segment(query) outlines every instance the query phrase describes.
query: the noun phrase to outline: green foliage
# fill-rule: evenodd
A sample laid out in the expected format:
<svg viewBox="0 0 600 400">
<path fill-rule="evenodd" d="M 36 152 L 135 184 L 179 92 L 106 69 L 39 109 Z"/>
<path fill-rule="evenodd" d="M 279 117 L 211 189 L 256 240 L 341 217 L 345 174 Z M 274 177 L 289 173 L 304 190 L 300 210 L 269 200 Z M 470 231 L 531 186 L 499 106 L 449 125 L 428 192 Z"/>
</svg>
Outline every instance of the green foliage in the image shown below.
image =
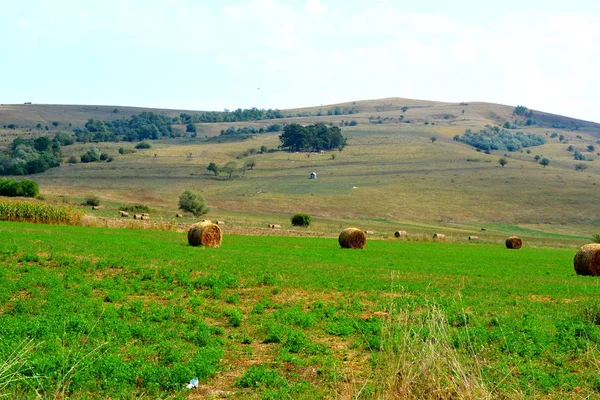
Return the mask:
<svg viewBox="0 0 600 400">
<path fill-rule="evenodd" d="M 545 139 L 539 135 L 520 132 L 513 133 L 501 128 L 488 126 L 478 132 L 473 132 L 469 129 L 458 139 L 462 142 L 479 149 L 493 151 L 491 150 L 510 151 L 517 151 L 523 148 L 541 145 L 545 143 Z"/>
<path fill-rule="evenodd" d="M 220 132 L 221 137 L 222 136 L 241 136 L 248 137 L 255 134 L 259 133 L 259 129 L 256 128 L 252 126 L 237 128 L 234 126 L 232 126 L 227 129 Z"/>
<path fill-rule="evenodd" d="M 149 112 L 144 112 L 127 119 L 120 119 L 109 121 L 103 121 L 95 119 L 89 119 L 84 128 L 73 128 L 77 142 L 107 142 L 126 141 L 155 140 L 164 137 L 174 137 L 178 134 L 172 130 L 172 126 L 173 120 L 167 116 L 159 115 Z"/>
<path fill-rule="evenodd" d="M 291 222 L 293 226 L 307 227 L 309 226 L 311 222 L 311 218 L 309 215 L 300 213 L 301 214 L 296 214 L 291 218 Z"/>
<path fill-rule="evenodd" d="M 237 309 L 236 309 L 229 311 L 229 324 L 233 327 L 239 327 L 241 324 L 243 320 L 243 315 L 241 311 Z"/>
<path fill-rule="evenodd" d="M 82 204 L 89 206 L 99 206 L 101 202 L 100 198 L 96 195 L 89 195 L 84 199 L 84 203 Z"/>
<path fill-rule="evenodd" d="M 137 143 L 135 146 L 136 149 L 150 149 L 152 146 L 152 144 L 146 141 L 144 141 Z"/>
<path fill-rule="evenodd" d="M 517 106 L 513 112 L 514 115 L 518 115 L 518 116 L 530 118 L 533 116 L 533 112 L 526 107 L 524 106 L 519 106 L 521 105 Z"/>
<path fill-rule="evenodd" d="M 593 161 L 593 158 L 582 153 L 578 150 L 575 150 L 574 153 L 574 159 L 580 161 Z"/>
<path fill-rule="evenodd" d="M 498 160 L 498 163 L 503 167 L 508 163 L 507 159 L 503 157 Z"/>
<path fill-rule="evenodd" d="M 539 162 L 539 164 L 545 167 L 549 165 L 550 164 L 550 160 L 547 158 L 546 157 L 542 158 Z"/>
<path fill-rule="evenodd" d="M 578 171 L 583 171 L 587 169 L 588 167 L 589 166 L 584 163 L 579 163 L 575 164 L 575 170 Z"/>
<path fill-rule="evenodd" d="M 197 132 L 196 127 L 194 124 L 190 123 L 186 125 L 186 132 L 190 133 L 194 133 Z"/>
<path fill-rule="evenodd" d="M 28 139 L 18 136 L 13 141 L 9 151 L 0 154 L 0 175 L 22 175 L 40 173 L 52 168 L 59 166 L 62 154 L 59 141 L 54 141 L 45 136 L 32 139 Z"/>
<path fill-rule="evenodd" d="M 437 139 L 437 137 L 433 136 L 431 137 L 430 138 L 431 142 L 434 143 Z"/>
<path fill-rule="evenodd" d="M 211 123 L 252 121 L 257 120 L 283 118 L 284 116 L 280 110 L 250 108 L 252 109 L 238 109 L 234 111 L 226 110 L 222 112 L 217 112 L 215 111 L 198 114 L 180 113 L 180 120 L 182 124 L 207 122 Z"/>
<path fill-rule="evenodd" d="M 284 131 L 279 137 L 282 147 L 294 151 L 315 151 L 337 149 L 341 150 L 346 146 L 347 142 L 346 138 L 342 136 L 341 131 L 339 127 L 328 127 L 322 123 L 312 125 L 304 126 L 297 124 L 290 124 L 285 126 Z"/>
<path fill-rule="evenodd" d="M 6 179 L 2 178 L 0 181 L 0 196 L 13 197 L 36 197 L 39 193 L 39 187 L 36 181 L 24 179 L 19 182 L 14 179 Z"/>
<path fill-rule="evenodd" d="M 136 150 L 127 148 L 121 147 L 120 147 L 118 151 L 120 155 L 129 154 L 135 153 L 135 151 Z"/>
<path fill-rule="evenodd" d="M 212 162 L 208 164 L 207 170 L 213 172 L 215 176 L 218 176 L 221 169 L 221 168 L 216 165 L 216 163 Z"/>
<path fill-rule="evenodd" d="M 210 210 L 206 203 L 206 200 L 199 193 L 187 190 L 180 195 L 179 202 L 179 209 L 192 213 L 195 216 L 200 216 L 205 214 L 209 212 Z"/>
<path fill-rule="evenodd" d="M 285 380 L 277 371 L 270 369 L 263 365 L 253 365 L 248 369 L 240 379 L 236 382 L 236 386 L 243 388 L 270 388 L 284 386 L 288 383 Z"/>
<path fill-rule="evenodd" d="M 88 163 L 102 161 L 108 161 L 110 157 L 105 153 L 101 152 L 100 150 L 93 146 L 91 146 L 89 150 L 80 157 L 82 163 Z"/>
<path fill-rule="evenodd" d="M 232 179 L 234 173 L 238 172 L 239 170 L 238 164 L 234 161 L 230 161 L 220 168 L 220 172 L 221 171 L 228 175 L 228 179 Z"/>
<path fill-rule="evenodd" d="M 592 241 L 595 243 L 600 243 L 600 233 L 599 233 L 592 235 Z"/>
</svg>

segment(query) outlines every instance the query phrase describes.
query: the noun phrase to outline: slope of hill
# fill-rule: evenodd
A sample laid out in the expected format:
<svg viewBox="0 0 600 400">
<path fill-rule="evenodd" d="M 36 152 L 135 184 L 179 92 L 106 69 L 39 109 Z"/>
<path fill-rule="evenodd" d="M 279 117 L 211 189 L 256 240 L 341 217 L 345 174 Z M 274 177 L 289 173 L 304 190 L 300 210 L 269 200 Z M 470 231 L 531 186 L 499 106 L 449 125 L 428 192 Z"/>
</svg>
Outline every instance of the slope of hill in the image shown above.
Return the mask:
<svg viewBox="0 0 600 400">
<path fill-rule="evenodd" d="M 262 224 L 266 221 L 287 223 L 290 213 L 307 212 L 315 218 L 316 230 L 322 220 L 337 228 L 343 219 L 362 226 L 377 224 L 393 227 L 408 226 L 478 229 L 483 224 L 499 227 L 509 224 L 526 229 L 582 235 L 594 234 L 600 221 L 600 204 L 596 201 L 600 177 L 600 162 L 596 153 L 588 150 L 588 146 L 598 146 L 600 124 L 532 111 L 541 125 L 517 127 L 546 137 L 547 144 L 519 152 L 493 152 L 486 154 L 451 138 L 467 129 L 478 130 L 487 124 L 497 126 L 525 120 L 513 115 L 514 107 L 487 103 L 447 103 L 391 98 L 283 111 L 287 118 L 246 122 L 196 124 L 198 136 L 156 141 L 150 149 L 120 156 L 117 150 L 128 143 L 97 143 L 95 147 L 115 157 L 112 163 L 66 164 L 33 177 L 46 195 L 79 199 L 92 192 L 113 205 L 143 203 L 172 215 L 176 210 L 179 195 L 187 189 L 201 191 L 216 214 L 248 224 Z M 341 152 L 316 153 L 258 152 L 261 145 L 274 150 L 279 144 L 278 133 L 259 134 L 245 141 L 206 140 L 228 127 L 263 126 L 274 123 L 306 123 L 324 122 L 339 125 L 348 140 L 348 147 Z M 109 119 L 124 117 L 145 110 L 177 116 L 181 110 L 158 110 L 118 107 L 119 113 L 112 112 L 116 107 L 20 105 L 0 108 L 0 123 L 32 124 L 40 119 L 59 122 L 58 131 L 67 123 L 82 125 L 89 118 Z M 231 176 L 215 176 L 205 168 L 211 161 L 221 166 L 233 161 L 240 168 L 251 159 L 257 166 Z M 40 135 L 48 132 L 25 129 L 2 129 L 0 136 L 6 146 L 16 134 Z M 90 148 L 90 143 L 63 147 L 63 158 L 78 157 Z M 585 162 L 585 171 L 577 170 L 570 145 L 593 160 Z M 548 158 L 551 164 L 545 168 L 537 163 L 540 157 Z M 353 114 L 335 115 L 335 108 L 352 110 Z M 308 180 L 311 171 L 318 172 L 318 180 Z M 501 157 L 509 161 L 504 168 L 498 164 Z M 356 121 L 356 126 L 346 126 L 347 121 Z M 183 131 L 185 126 L 174 126 Z"/>
</svg>

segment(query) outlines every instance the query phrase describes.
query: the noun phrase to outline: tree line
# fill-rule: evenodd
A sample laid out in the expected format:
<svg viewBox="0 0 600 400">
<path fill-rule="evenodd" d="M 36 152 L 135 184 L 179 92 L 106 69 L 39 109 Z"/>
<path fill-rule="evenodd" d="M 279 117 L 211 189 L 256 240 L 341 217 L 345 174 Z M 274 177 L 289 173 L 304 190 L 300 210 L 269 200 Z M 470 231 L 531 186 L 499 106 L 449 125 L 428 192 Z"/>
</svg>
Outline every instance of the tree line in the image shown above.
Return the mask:
<svg viewBox="0 0 600 400">
<path fill-rule="evenodd" d="M 142 112 L 144 113 L 134 115 L 130 118 L 126 118 L 109 121 L 104 121 L 96 119 L 89 119 L 83 128 L 79 127 L 73 128 L 76 141 L 85 143 L 92 142 L 110 142 L 127 141 L 156 140 L 166 137 L 175 137 L 180 135 L 172 129 L 172 124 L 178 122 L 176 118 L 159 115 L 152 112 Z"/>
<path fill-rule="evenodd" d="M 57 133 L 53 139 L 46 136 L 40 137 L 33 139 L 26 139 L 22 137 L 15 138 L 8 151 L 0 155 L 0 175 L 25 175 L 43 172 L 49 169 L 60 165 L 62 154 L 61 149 L 61 145 L 72 144 L 72 139 L 67 134 L 61 133 Z"/>
</svg>

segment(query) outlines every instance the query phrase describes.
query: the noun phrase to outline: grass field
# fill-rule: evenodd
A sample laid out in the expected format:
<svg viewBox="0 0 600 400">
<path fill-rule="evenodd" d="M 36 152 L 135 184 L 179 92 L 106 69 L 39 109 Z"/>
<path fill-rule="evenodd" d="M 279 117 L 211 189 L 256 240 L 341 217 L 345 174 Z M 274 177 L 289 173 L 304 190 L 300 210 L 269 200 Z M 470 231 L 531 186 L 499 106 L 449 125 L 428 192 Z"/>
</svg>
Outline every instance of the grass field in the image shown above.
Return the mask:
<svg viewBox="0 0 600 400">
<path fill-rule="evenodd" d="M 41 225 L 0 222 L 0 361 L 0 390 L 12 398 L 53 397 L 88 398 L 180 397 L 285 398 L 584 398 L 599 397 L 600 287 L 596 278 L 575 276 L 572 261 L 576 248 L 528 247 L 516 251 L 497 244 L 370 240 L 364 250 L 341 250 L 335 238 L 225 236 L 221 249 L 189 248 L 184 233 Z M 194 376 L 200 379 L 200 388 L 189 392 L 183 388 Z"/>
</svg>

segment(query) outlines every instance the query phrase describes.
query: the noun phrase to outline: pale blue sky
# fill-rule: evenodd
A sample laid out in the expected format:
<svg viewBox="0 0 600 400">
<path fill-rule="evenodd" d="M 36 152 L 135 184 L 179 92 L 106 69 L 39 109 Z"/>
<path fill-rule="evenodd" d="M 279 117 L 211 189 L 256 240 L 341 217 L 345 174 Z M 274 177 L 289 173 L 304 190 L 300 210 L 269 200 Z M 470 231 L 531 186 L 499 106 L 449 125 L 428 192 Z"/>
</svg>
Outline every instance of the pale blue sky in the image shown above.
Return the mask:
<svg viewBox="0 0 600 400">
<path fill-rule="evenodd" d="M 94 104 L 211 110 L 242 107 L 287 108 L 386 97 L 400 97 L 444 101 L 486 101 L 532 108 L 600 122 L 600 1 L 501 1 L 439 1 L 241 0 L 234 1 L 154 0 L 0 0 L 0 103 Z"/>
</svg>

